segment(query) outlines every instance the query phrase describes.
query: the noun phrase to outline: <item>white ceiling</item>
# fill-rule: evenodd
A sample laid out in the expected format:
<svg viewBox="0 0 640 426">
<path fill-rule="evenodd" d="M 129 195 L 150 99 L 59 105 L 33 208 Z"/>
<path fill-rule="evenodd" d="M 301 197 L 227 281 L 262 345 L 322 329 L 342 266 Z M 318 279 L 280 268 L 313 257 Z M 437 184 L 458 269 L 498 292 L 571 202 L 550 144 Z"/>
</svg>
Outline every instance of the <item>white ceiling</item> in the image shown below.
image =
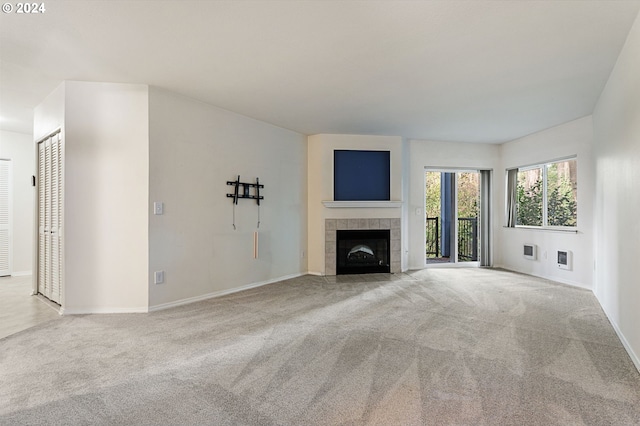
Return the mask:
<svg viewBox="0 0 640 426">
<path fill-rule="evenodd" d="M 591 114 L 640 7 L 640 1 L 183 1 L 75 1 L 45 0 L 46 13 L 38 15 L 0 14 L 0 129 L 30 133 L 34 107 L 63 80 L 76 80 L 141 83 L 158 86 L 304 134 L 329 133 L 398 135 L 411 138 L 476 142 L 503 142 Z"/>
</svg>

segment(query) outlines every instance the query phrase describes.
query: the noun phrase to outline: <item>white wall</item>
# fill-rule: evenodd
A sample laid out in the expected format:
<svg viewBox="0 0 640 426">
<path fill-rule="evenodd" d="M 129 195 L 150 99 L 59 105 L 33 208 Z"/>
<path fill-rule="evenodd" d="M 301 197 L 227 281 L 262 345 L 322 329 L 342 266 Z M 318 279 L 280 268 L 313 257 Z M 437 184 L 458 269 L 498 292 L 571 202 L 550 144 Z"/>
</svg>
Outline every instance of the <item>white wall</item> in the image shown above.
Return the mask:
<svg viewBox="0 0 640 426">
<path fill-rule="evenodd" d="M 420 269 L 425 267 L 425 212 L 425 168 L 459 168 L 493 170 L 493 206 L 496 206 L 496 199 L 500 194 L 498 182 L 501 178 L 501 173 L 494 173 L 499 165 L 500 153 L 499 146 L 490 144 L 464 143 L 445 142 L 418 140 L 409 140 L 410 191 L 408 208 L 409 230 L 409 269 Z M 496 225 L 494 220 L 494 234 Z M 495 208 L 493 208 L 495 218 Z M 495 246 L 493 250 L 495 256 Z"/>
<path fill-rule="evenodd" d="M 402 201 L 403 187 L 403 141 L 401 137 L 389 136 L 321 134 L 308 137 L 308 210 L 309 272 L 313 274 L 325 275 L 325 218 L 400 218 L 402 214 L 402 207 L 388 208 L 326 208 L 321 201 L 333 201 L 333 160 L 334 150 L 340 149 L 361 150 L 381 150 L 390 151 L 391 171 L 391 178 L 390 197 L 392 201 Z"/>
<path fill-rule="evenodd" d="M 640 193 L 637 186 L 640 181 L 640 86 L 638 77 L 640 73 L 640 15 L 631 30 L 613 71 L 595 109 L 593 116 L 594 129 L 595 189 L 596 196 L 595 211 L 595 248 L 596 268 L 594 290 L 603 308 L 614 325 L 640 371 L 640 279 L 638 275 L 638 260 L 640 256 L 640 227 L 637 222 L 640 209 Z"/>
<path fill-rule="evenodd" d="M 155 308 L 207 297 L 245 287 L 307 272 L 306 253 L 306 206 L 306 171 L 307 153 L 306 136 L 156 88 L 150 89 L 150 179 L 149 206 L 156 200 L 164 203 L 165 213 L 161 216 L 151 216 L 150 229 L 149 265 L 150 307 Z M 235 207 L 236 230 L 233 229 L 233 203 L 226 195 L 234 190 L 225 182 L 235 180 L 238 174 L 243 182 L 255 182 L 256 176 L 264 186 L 260 210 L 254 200 L 240 200 Z M 253 233 L 257 230 L 258 212 L 261 220 L 259 231 L 259 258 L 253 259 Z M 166 282 L 155 286 L 152 281 L 153 271 L 165 270 Z"/>
<path fill-rule="evenodd" d="M 148 150 L 148 87 L 143 85 L 74 82 L 67 82 L 65 100 L 65 253 L 65 311 L 82 312 L 146 311 L 148 304 L 147 276 L 148 266 Z"/>
<path fill-rule="evenodd" d="M 33 263 L 33 247 L 34 203 L 35 189 L 32 185 L 32 177 L 35 173 L 35 158 L 32 135 L 5 131 L 0 131 L 0 158 L 11 159 L 13 178 L 13 202 L 12 217 L 13 223 L 12 246 L 12 275 L 31 275 Z"/>
<path fill-rule="evenodd" d="M 59 127 L 63 129 L 65 166 L 64 213 L 64 281 L 62 305 L 64 313 L 147 311 L 148 305 L 148 139 L 148 87 L 143 85 L 73 82 L 66 82 L 55 90 L 34 112 L 34 137 L 36 141 Z"/>
<path fill-rule="evenodd" d="M 37 142 L 59 129 L 62 129 L 62 133 L 64 137 L 65 102 L 65 83 L 62 83 L 43 100 L 34 110 L 34 129 L 33 140 Z"/>
<path fill-rule="evenodd" d="M 500 185 L 496 193 L 501 206 L 495 212 L 501 223 L 497 228 L 497 243 L 501 248 L 501 257 L 496 261 L 497 266 L 586 288 L 592 288 L 593 264 L 593 170 L 591 153 L 592 129 L 592 120 L 589 116 L 501 145 L 502 166 L 495 176 Z M 506 169 L 541 163 L 573 155 L 577 155 L 578 191 L 578 234 L 537 229 L 505 228 L 505 195 Z M 573 254 L 573 269 L 570 271 L 559 269 L 556 262 L 556 250 L 570 250 Z M 522 254 L 524 242 L 538 245 L 538 260 L 526 260 Z"/>
</svg>

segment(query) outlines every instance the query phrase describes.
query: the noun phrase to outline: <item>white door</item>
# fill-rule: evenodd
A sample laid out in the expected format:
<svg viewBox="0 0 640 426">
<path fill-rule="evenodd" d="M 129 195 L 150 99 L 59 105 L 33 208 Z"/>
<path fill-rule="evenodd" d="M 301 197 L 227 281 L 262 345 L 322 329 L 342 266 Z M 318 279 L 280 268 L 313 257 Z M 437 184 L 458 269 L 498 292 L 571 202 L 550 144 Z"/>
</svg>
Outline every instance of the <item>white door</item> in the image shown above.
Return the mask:
<svg viewBox="0 0 640 426">
<path fill-rule="evenodd" d="M 62 285 L 62 231 L 63 217 L 62 213 L 63 201 L 63 146 L 61 134 L 58 132 L 38 144 L 38 292 L 56 303 L 61 303 Z"/>
<path fill-rule="evenodd" d="M 11 246 L 12 228 L 11 230 L 12 200 L 12 165 L 11 160 L 0 160 L 0 276 L 6 276 L 11 275 L 11 261 L 12 259 Z"/>
</svg>

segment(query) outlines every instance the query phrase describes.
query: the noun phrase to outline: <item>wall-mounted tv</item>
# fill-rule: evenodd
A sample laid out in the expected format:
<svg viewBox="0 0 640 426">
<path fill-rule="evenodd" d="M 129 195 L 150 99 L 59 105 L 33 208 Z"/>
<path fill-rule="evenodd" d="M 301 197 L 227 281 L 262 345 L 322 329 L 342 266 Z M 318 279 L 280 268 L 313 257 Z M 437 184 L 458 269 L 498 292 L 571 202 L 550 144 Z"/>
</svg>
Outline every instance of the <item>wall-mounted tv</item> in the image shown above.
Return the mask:
<svg viewBox="0 0 640 426">
<path fill-rule="evenodd" d="M 390 151 L 344 150 L 334 150 L 334 201 L 371 201 L 390 200 Z"/>
</svg>

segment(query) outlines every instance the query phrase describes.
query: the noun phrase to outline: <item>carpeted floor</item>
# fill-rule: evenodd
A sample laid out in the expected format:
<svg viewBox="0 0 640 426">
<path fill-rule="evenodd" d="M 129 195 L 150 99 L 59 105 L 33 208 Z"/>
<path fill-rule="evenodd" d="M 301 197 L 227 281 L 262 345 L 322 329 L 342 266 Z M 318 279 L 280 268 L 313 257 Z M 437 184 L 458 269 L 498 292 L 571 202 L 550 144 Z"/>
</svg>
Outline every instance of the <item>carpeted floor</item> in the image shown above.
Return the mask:
<svg viewBox="0 0 640 426">
<path fill-rule="evenodd" d="M 48 424 L 110 424 L 143 425 L 180 424 L 240 425 L 416 425 L 420 424 L 517 425 L 640 425 L 640 376 L 591 292 L 505 271 L 481 269 L 431 269 L 408 274 L 325 277 L 306 276 L 215 299 L 149 314 L 67 316 L 0 340 L 0 425 Z"/>
</svg>

